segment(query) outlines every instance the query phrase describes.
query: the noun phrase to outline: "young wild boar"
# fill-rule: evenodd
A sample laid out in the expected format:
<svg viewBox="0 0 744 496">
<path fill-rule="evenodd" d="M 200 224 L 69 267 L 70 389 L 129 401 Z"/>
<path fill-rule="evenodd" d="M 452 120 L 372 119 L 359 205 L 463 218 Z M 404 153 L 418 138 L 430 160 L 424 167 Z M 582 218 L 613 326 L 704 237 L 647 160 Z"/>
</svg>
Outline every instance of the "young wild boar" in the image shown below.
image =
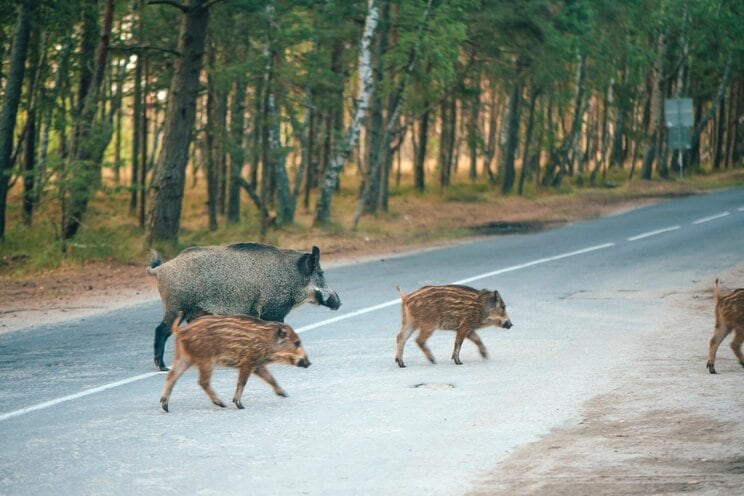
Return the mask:
<svg viewBox="0 0 744 496">
<path fill-rule="evenodd" d="M 709 341 L 707 359 L 707 369 L 712 374 L 716 374 L 714 363 L 718 347 L 729 333 L 733 331 L 734 335 L 731 345 L 734 353 L 743 367 L 744 365 L 744 357 L 741 350 L 744 339 L 744 288 L 739 289 L 735 289 L 725 296 L 721 296 L 719 286 L 719 280 L 716 278 L 715 287 L 715 296 L 716 300 L 715 313 L 715 325 L 713 334 Z"/>
<path fill-rule="evenodd" d="M 426 341 L 436 329 L 457 331 L 452 358 L 456 364 L 461 365 L 459 354 L 463 342 L 466 337 L 477 345 L 482 357 L 487 358 L 487 350 L 475 330 L 492 325 L 508 329 L 513 326 L 506 311 L 506 305 L 497 291 L 479 290 L 464 285 L 445 285 L 443 286 L 425 286 L 405 296 L 398 287 L 402 302 L 402 325 L 396 339 L 397 345 L 395 361 L 401 367 L 405 367 L 402 356 L 405 343 L 415 330 L 420 329 L 416 342 L 431 363 L 436 363 L 433 355 L 426 345 Z"/>
<path fill-rule="evenodd" d="M 294 308 L 307 302 L 325 306 L 335 310 L 339 308 L 341 301 L 337 293 L 327 285 L 319 261 L 319 249 L 314 246 L 309 254 L 256 243 L 240 243 L 223 246 L 195 247 L 186 249 L 170 261 L 163 263 L 156 251 L 147 272 L 156 277 L 164 311 L 162 322 L 156 327 L 154 343 L 154 362 L 162 370 L 167 370 L 163 360 L 164 348 L 173 322 L 178 312 L 183 312 L 185 319 L 189 321 L 203 314 L 238 315 L 248 315 L 271 321 L 283 322 L 286 315 Z"/>
<path fill-rule="evenodd" d="M 195 365 L 199 370 L 199 383 L 213 403 L 221 407 L 226 407 L 210 386 L 210 377 L 215 366 L 233 367 L 239 370 L 238 382 L 233 401 L 239 409 L 244 409 L 241 400 L 244 387 L 251 373 L 255 373 L 272 387 L 277 395 L 285 397 L 286 393 L 277 383 L 266 367 L 269 363 L 278 362 L 305 368 L 311 365 L 295 331 L 288 324 L 265 321 L 247 316 L 226 316 L 206 315 L 194 320 L 182 329 L 178 329 L 182 316 L 180 312 L 172 325 L 172 331 L 176 336 L 175 351 L 172 369 L 168 373 L 160 401 L 162 408 L 168 413 L 169 398 L 175 382 L 190 366 Z"/>
</svg>

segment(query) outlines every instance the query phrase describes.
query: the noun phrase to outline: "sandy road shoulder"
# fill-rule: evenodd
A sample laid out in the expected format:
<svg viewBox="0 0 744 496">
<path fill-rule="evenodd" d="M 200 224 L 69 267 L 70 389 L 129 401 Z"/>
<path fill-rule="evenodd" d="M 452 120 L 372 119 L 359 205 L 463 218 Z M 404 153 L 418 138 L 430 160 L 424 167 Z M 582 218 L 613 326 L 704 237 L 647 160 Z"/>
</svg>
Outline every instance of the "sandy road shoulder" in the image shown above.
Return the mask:
<svg viewBox="0 0 744 496">
<path fill-rule="evenodd" d="M 740 493 L 744 482 L 744 459 L 741 387 L 744 372 L 728 346 L 730 337 L 720 349 L 717 361 L 719 376 L 710 375 L 705 368 L 705 353 L 713 322 L 712 286 L 700 284 L 686 292 L 665 295 L 665 314 L 671 318 L 659 318 L 660 326 L 645 339 L 639 357 L 614 371 L 612 383 L 606 392 L 597 395 L 584 405 L 579 423 L 555 429 L 539 440 L 518 448 L 471 490 L 471 495 L 519 494 L 526 495 L 640 495 L 668 493 L 733 494 Z M 724 275 L 725 280 L 743 280 L 744 266 Z"/>
</svg>

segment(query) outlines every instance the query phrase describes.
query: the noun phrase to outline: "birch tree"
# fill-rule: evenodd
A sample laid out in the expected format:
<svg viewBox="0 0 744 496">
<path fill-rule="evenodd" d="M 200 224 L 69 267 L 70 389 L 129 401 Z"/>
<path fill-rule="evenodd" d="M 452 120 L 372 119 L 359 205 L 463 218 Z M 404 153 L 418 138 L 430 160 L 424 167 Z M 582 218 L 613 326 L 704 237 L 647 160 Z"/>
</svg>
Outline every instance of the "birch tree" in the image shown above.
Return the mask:
<svg viewBox="0 0 744 496">
<path fill-rule="evenodd" d="M 316 204 L 315 225 L 321 225 L 330 223 L 332 197 L 339 174 L 344 164 L 357 144 L 362 124 L 368 110 L 371 93 L 373 88 L 370 46 L 372 42 L 378 19 L 378 10 L 376 0 L 367 0 L 367 13 L 360 45 L 358 66 L 359 76 L 358 90 L 352 119 L 347 130 L 346 135 L 340 147 L 335 150 L 333 157 L 324 174 Z"/>
</svg>

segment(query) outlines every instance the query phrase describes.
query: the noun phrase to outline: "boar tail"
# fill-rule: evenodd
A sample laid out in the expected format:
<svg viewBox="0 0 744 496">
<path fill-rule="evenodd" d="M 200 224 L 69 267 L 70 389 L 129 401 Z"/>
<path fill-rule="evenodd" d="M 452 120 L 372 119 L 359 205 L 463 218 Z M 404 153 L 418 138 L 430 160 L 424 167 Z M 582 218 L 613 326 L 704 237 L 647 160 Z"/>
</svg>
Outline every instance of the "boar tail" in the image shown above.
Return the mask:
<svg viewBox="0 0 744 496">
<path fill-rule="evenodd" d="M 179 326 L 182 321 L 183 317 L 183 312 L 179 311 L 171 326 L 171 330 L 174 335 L 177 335 L 179 332 Z"/>
<path fill-rule="evenodd" d="M 404 294 L 399 286 L 396 286 L 396 288 L 399 294 L 402 301 L 405 301 L 406 298 Z"/>
<path fill-rule="evenodd" d="M 719 280 L 720 279 L 716 278 L 715 285 L 715 295 L 716 301 L 719 301 L 720 299 L 720 295 Z"/>
<path fill-rule="evenodd" d="M 162 263 L 162 258 L 159 252 L 151 248 L 151 258 L 148 264 L 147 273 L 154 276 L 156 274 L 154 269 L 158 268 Z"/>
</svg>

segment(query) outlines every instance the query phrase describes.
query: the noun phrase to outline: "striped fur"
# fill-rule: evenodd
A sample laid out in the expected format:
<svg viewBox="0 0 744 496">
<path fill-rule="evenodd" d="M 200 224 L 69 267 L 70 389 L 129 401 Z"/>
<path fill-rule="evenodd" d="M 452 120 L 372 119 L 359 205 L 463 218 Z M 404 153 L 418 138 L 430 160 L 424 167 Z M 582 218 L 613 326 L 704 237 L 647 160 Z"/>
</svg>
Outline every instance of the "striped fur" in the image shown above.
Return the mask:
<svg viewBox="0 0 744 496">
<path fill-rule="evenodd" d="M 478 346 L 481 355 L 486 359 L 487 351 L 475 330 L 489 326 L 497 326 L 509 329 L 512 325 L 506 310 L 506 306 L 498 291 L 480 290 L 461 285 L 446 285 L 442 286 L 425 286 L 405 296 L 398 287 L 402 302 L 402 325 L 396 339 L 396 363 L 401 367 L 405 367 L 402 357 L 405 343 L 415 330 L 420 330 L 416 342 L 429 360 L 435 364 L 435 358 L 425 343 L 436 329 L 457 331 L 452 358 L 457 365 L 461 364 L 459 357 L 460 348 L 466 337 Z"/>
<path fill-rule="evenodd" d="M 715 297 L 716 301 L 715 312 L 715 325 L 713 333 L 709 341 L 706 367 L 711 374 L 716 374 L 715 365 L 715 359 L 718 348 L 729 333 L 734 332 L 731 348 L 742 366 L 744 367 L 744 357 L 741 350 L 744 339 L 744 288 L 735 289 L 722 297 L 719 286 L 719 279 L 715 281 Z"/>
<path fill-rule="evenodd" d="M 205 315 L 190 322 L 183 328 L 178 328 L 182 318 L 180 312 L 172 325 L 172 331 L 176 337 L 173 365 L 167 376 L 161 399 L 161 405 L 167 413 L 170 394 L 176 381 L 190 366 L 195 365 L 199 370 L 199 383 L 213 402 L 219 406 L 225 406 L 210 386 L 210 380 L 213 369 L 218 366 L 235 368 L 239 370 L 238 382 L 233 401 L 238 408 L 243 408 L 241 399 L 244 387 L 251 373 L 255 373 L 271 386 L 277 395 L 286 396 L 285 392 L 277 383 L 266 367 L 269 363 L 276 362 L 303 367 L 309 367 L 310 363 L 299 338 L 293 329 L 285 323 L 265 321 L 250 316 L 227 316 Z"/>
</svg>

